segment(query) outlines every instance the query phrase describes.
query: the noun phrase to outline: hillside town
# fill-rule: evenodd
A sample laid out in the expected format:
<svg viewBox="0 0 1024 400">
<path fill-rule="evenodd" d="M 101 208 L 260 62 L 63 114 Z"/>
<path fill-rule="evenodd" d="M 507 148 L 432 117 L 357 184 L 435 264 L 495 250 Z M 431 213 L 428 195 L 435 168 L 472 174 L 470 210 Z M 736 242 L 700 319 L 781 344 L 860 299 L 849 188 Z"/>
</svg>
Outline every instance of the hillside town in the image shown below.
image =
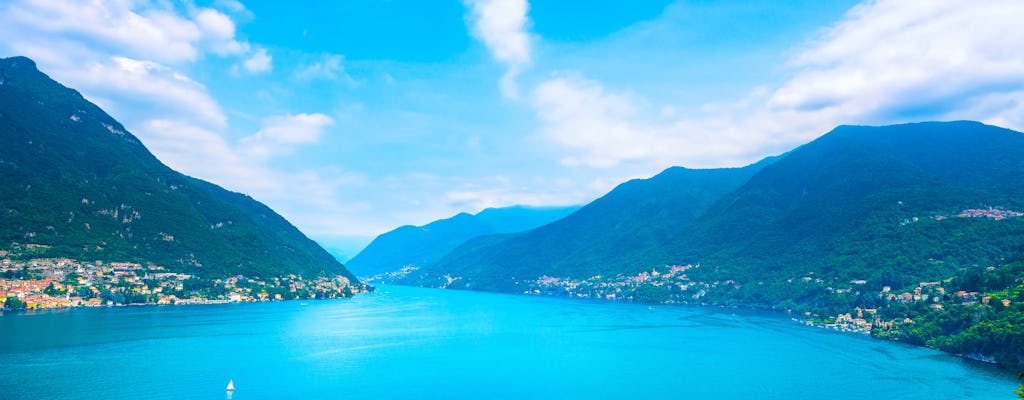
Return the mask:
<svg viewBox="0 0 1024 400">
<path fill-rule="evenodd" d="M 7 309 L 38 309 L 145 304 L 171 305 L 329 298 L 349 297 L 356 293 L 367 290 L 364 286 L 354 285 L 344 276 L 307 278 L 297 275 L 288 275 L 265 278 L 237 275 L 221 279 L 204 279 L 194 275 L 171 271 L 161 266 L 124 262 L 107 262 L 101 261 L 85 262 L 64 258 L 18 261 L 3 257 L 0 261 L 0 303 Z"/>
<path fill-rule="evenodd" d="M 359 278 L 368 283 L 372 283 L 376 282 L 381 283 L 392 283 L 397 282 L 420 269 L 419 267 L 411 265 L 407 265 L 396 271 L 387 272 L 375 274 L 371 276 Z"/>
<path fill-rule="evenodd" d="M 707 289 L 716 288 L 719 284 L 727 285 L 733 282 L 696 282 L 689 279 L 686 272 L 701 266 L 698 265 L 667 266 L 667 271 L 660 272 L 656 269 L 641 272 L 635 275 L 618 274 L 610 277 L 599 275 L 583 279 L 559 278 L 545 275 L 536 280 L 524 282 L 528 288 L 524 293 L 534 295 L 548 295 L 613 300 L 646 301 L 671 304 L 698 301 L 706 294 Z"/>
<path fill-rule="evenodd" d="M 700 269 L 701 264 L 688 264 L 686 265 L 672 265 L 640 272 L 634 275 L 620 274 L 609 276 L 598 275 L 581 279 L 562 277 L 543 276 L 535 280 L 520 283 L 527 288 L 522 293 L 532 295 L 565 296 L 577 298 L 643 302 L 669 304 L 715 304 L 715 301 L 709 301 L 709 295 L 742 288 L 740 284 L 731 279 L 710 281 L 691 279 L 690 274 Z"/>
<path fill-rule="evenodd" d="M 711 281 L 693 280 L 688 274 L 700 269 L 699 265 L 674 265 L 630 275 L 596 276 L 583 279 L 543 276 L 536 280 L 524 282 L 527 287 L 524 294 L 669 304 L 723 305 L 722 299 L 734 298 L 745 286 L 732 280 Z M 878 293 L 870 293 L 878 307 L 854 307 L 846 312 L 827 314 L 785 308 L 781 310 L 799 315 L 794 320 L 813 326 L 841 331 L 886 336 L 893 335 L 903 327 L 916 323 L 911 317 L 889 313 L 885 317 L 879 310 L 891 306 L 918 306 L 935 312 L 950 307 L 981 305 L 1008 308 L 1014 303 L 1010 298 L 961 290 L 951 291 L 942 286 L 946 281 L 921 282 L 906 291 L 899 291 L 884 285 Z M 830 296 L 859 295 L 868 282 L 862 279 L 855 279 L 840 283 L 816 277 L 814 272 L 808 272 L 807 275 L 788 279 L 782 285 L 792 291 L 820 291 Z M 990 272 L 997 267 L 986 267 Z M 755 282 L 759 287 L 764 282 Z"/>
<path fill-rule="evenodd" d="M 1024 216 L 1024 212 L 1009 210 L 998 208 L 990 207 L 986 209 L 965 209 L 954 217 L 961 218 L 988 218 L 996 220 L 1003 220 L 1003 219 L 1020 217 Z M 941 219 L 943 216 L 936 216 L 936 219 Z"/>
</svg>

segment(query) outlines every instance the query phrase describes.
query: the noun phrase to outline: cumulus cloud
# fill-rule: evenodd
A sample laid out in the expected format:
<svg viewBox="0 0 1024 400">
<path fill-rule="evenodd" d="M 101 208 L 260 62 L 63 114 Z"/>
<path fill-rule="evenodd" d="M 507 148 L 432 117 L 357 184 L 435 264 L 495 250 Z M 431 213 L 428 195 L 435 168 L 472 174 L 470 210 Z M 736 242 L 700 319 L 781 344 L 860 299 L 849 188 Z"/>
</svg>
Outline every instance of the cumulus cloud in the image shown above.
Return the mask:
<svg viewBox="0 0 1024 400">
<path fill-rule="evenodd" d="M 853 8 L 844 19 L 816 41 L 810 43 L 793 61 L 792 66 L 800 72 L 776 91 L 769 100 L 768 107 L 812 112 L 829 111 L 881 117 L 909 113 L 919 108 L 921 113 L 941 115 L 961 109 L 967 104 L 995 93 L 1020 90 L 1024 84 L 1024 31 L 1015 28 L 1024 12 L 1024 3 L 1012 0 L 975 3 L 956 1 L 890 1 L 868 2 Z"/>
<path fill-rule="evenodd" d="M 671 108 L 649 105 L 643 98 L 578 76 L 557 75 L 537 85 L 530 100 L 542 124 L 540 135 L 573 151 L 563 163 L 604 167 L 634 162 L 699 166 L 737 165 L 767 154 L 778 153 L 813 138 L 840 124 L 883 124 L 922 120 L 975 119 L 1020 130 L 1024 125 L 1024 30 L 1016 28 L 1024 11 L 1024 2 L 1003 0 L 975 3 L 951 0 L 935 1 L 883 0 L 864 3 L 850 10 L 843 19 L 798 49 L 788 68 L 789 79 L 777 85 L 753 89 L 745 98 L 710 105 L 681 114 L 677 112 L 654 113 L 646 110 Z"/>
<path fill-rule="evenodd" d="M 514 98 L 518 96 L 517 75 L 531 62 L 531 40 L 528 30 L 529 20 L 527 15 L 529 7 L 527 0 L 465 0 L 464 2 L 469 9 L 468 21 L 473 35 L 484 43 L 494 59 L 506 66 L 506 70 L 499 83 L 503 95 Z"/>
<path fill-rule="evenodd" d="M 262 128 L 252 135 L 241 140 L 245 152 L 250 155 L 262 159 L 266 159 L 278 154 L 290 153 L 295 145 L 317 143 L 328 126 L 334 125 L 334 120 L 330 117 L 320 113 L 304 114 L 274 116 L 264 119 Z"/>
<path fill-rule="evenodd" d="M 202 85 L 192 80 L 182 71 L 208 54 L 216 56 L 237 56 L 249 51 L 250 44 L 236 37 L 236 26 L 230 18 L 216 9 L 188 6 L 179 8 L 159 2 L 133 1 L 77 1 L 12 0 L 0 4 L 0 36 L 5 38 L 0 47 L 6 53 L 27 56 L 36 60 L 39 67 L 59 81 L 75 88 L 121 117 L 130 125 L 152 119 L 179 119 L 208 128 L 223 128 L 227 120 L 220 107 Z"/>
<path fill-rule="evenodd" d="M 269 72 L 273 69 L 272 58 L 264 47 L 257 50 L 241 63 L 242 69 L 252 74 L 260 74 Z"/>
<path fill-rule="evenodd" d="M 108 51 L 164 63 L 174 63 L 196 60 L 203 52 L 208 50 L 223 54 L 235 54 L 245 51 L 248 45 L 236 39 L 234 23 L 228 17 L 216 10 L 207 8 L 197 8 L 190 11 L 195 15 L 182 15 L 172 8 L 138 2 L 120 1 L 105 2 L 87 1 L 39 1 L 13 0 L 0 7 L 6 38 L 14 42 L 18 41 L 17 37 L 58 38 L 72 37 L 89 42 Z"/>
<path fill-rule="evenodd" d="M 249 47 L 248 43 L 239 41 L 235 39 L 236 27 L 232 19 L 218 11 L 213 9 L 205 8 L 198 11 L 193 19 L 202 33 L 207 46 L 216 54 L 224 56 L 242 53 L 248 51 Z"/>
</svg>

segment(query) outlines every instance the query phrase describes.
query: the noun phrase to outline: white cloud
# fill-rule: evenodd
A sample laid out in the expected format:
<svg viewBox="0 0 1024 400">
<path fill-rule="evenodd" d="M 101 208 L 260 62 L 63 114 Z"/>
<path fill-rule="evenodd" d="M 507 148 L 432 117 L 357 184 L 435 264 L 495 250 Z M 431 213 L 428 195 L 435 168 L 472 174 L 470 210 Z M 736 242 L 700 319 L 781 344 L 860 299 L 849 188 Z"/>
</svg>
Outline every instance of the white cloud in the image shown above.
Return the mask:
<svg viewBox="0 0 1024 400">
<path fill-rule="evenodd" d="M 13 42 L 34 37 L 50 39 L 71 37 L 89 42 L 96 48 L 122 55 L 165 63 L 173 63 L 195 61 L 206 49 L 222 54 L 236 54 L 246 49 L 247 44 L 235 39 L 235 27 L 229 18 L 214 9 L 200 8 L 191 10 L 194 16 L 181 15 L 171 7 L 162 7 L 144 2 L 124 1 L 99 2 L 95 1 L 41 1 L 13 0 L 0 7 L 0 20 L 5 28 L 0 28 L 5 34 L 5 40 Z"/>
<path fill-rule="evenodd" d="M 775 86 L 754 88 L 747 97 L 731 102 L 712 104 L 685 114 L 667 105 L 650 106 L 643 98 L 626 92 L 609 90 L 603 84 L 575 76 L 558 75 L 539 84 L 530 99 L 542 124 L 541 135 L 572 150 L 564 163 L 604 167 L 633 162 L 648 162 L 656 165 L 681 164 L 694 167 L 743 164 L 764 155 L 787 150 L 842 124 L 883 124 L 922 120 L 975 119 L 1020 130 L 1024 127 L 1024 31 L 1018 28 L 1020 15 L 1024 15 L 1024 2 L 1009 0 L 983 2 L 885 0 L 868 2 L 851 9 L 844 18 L 803 47 L 788 66 L 790 78 Z"/>
<path fill-rule="evenodd" d="M 274 116 L 264 119 L 262 128 L 253 135 L 243 138 L 240 143 L 244 146 L 244 150 L 248 155 L 262 159 L 268 159 L 278 154 L 286 154 L 291 152 L 296 145 L 315 143 L 319 141 L 326 128 L 334 124 L 334 120 L 330 117 L 320 113 Z"/>
<path fill-rule="evenodd" d="M 562 74 L 538 84 L 532 95 L 532 104 L 542 124 L 540 135 L 576 152 L 562 160 L 563 164 L 573 166 L 609 167 L 627 163 L 667 166 L 685 159 L 688 166 L 698 166 L 733 161 L 735 157 L 744 155 L 745 143 L 729 143 L 728 138 L 713 130 L 709 120 L 702 126 L 686 120 L 663 120 L 651 111 L 645 100 L 629 93 L 609 91 L 598 82 L 569 74 Z"/>
<path fill-rule="evenodd" d="M 334 121 L 331 117 L 318 113 L 308 114 L 304 114 L 275 116 L 264 119 L 263 127 L 252 138 L 283 144 L 292 144 L 313 143 L 317 142 L 327 126 L 333 125 Z"/>
<path fill-rule="evenodd" d="M 518 96 L 517 75 L 531 62 L 531 40 L 528 30 L 529 20 L 527 15 L 529 7 L 527 0 L 465 0 L 464 2 L 469 9 L 468 19 L 473 35 L 483 42 L 495 59 L 506 66 L 506 70 L 499 82 L 503 95 L 514 98 Z"/>
<path fill-rule="evenodd" d="M 528 4 L 525 0 L 467 0 L 466 4 L 470 7 L 474 35 L 484 42 L 491 51 L 495 59 L 501 62 L 511 64 L 524 64 L 530 62 L 530 45 L 529 36 L 526 32 Z"/>
<path fill-rule="evenodd" d="M 813 112 L 832 109 L 841 114 L 882 115 L 923 106 L 934 112 L 953 111 L 975 96 L 1020 89 L 1024 80 L 1024 31 L 1018 28 L 1020 16 L 1024 15 L 1024 3 L 1012 0 L 977 3 L 958 1 L 890 1 L 864 3 L 851 10 L 844 19 L 796 57 L 792 65 L 800 72 L 775 92 L 769 100 L 769 107 Z"/>
<path fill-rule="evenodd" d="M 245 20 L 251 20 L 254 16 L 251 11 L 246 8 L 242 3 L 237 0 L 217 0 L 213 2 L 215 6 Z"/>
<path fill-rule="evenodd" d="M 486 208 L 505 207 L 515 205 L 549 206 L 554 205 L 569 205 L 581 203 L 592 200 L 588 193 L 584 195 L 578 192 L 568 193 L 543 187 L 516 187 L 500 182 L 484 182 L 486 186 L 479 184 L 474 184 L 447 191 L 443 195 L 443 200 L 447 209 L 451 210 L 447 216 L 464 211 L 478 212 Z M 576 200 L 575 202 L 566 203 L 569 198 Z"/>
<path fill-rule="evenodd" d="M 236 27 L 234 22 L 227 16 L 213 9 L 205 8 L 198 11 L 194 18 L 197 25 L 202 32 L 206 43 L 213 52 L 219 55 L 230 55 L 243 53 L 248 51 L 249 47 L 248 43 L 240 42 L 235 39 Z"/>
<path fill-rule="evenodd" d="M 582 204 L 593 199 L 593 191 L 588 188 L 581 189 L 573 182 L 543 178 L 517 178 L 500 175 L 472 178 L 453 175 L 438 175 L 425 172 L 418 172 L 401 175 L 393 175 L 376 178 L 371 183 L 373 189 L 360 197 L 371 203 L 397 204 L 393 211 L 376 216 L 375 226 L 383 226 L 379 233 L 406 224 L 422 225 L 438 219 L 447 218 L 460 212 L 477 212 L 485 208 L 518 205 L 533 205 L 537 206 Z M 408 193 L 422 193 L 430 195 L 409 196 Z"/>
<path fill-rule="evenodd" d="M 42 70 L 62 83 L 80 90 L 86 97 L 99 103 L 130 126 L 151 119 L 178 119 L 203 127 L 222 129 L 226 123 L 225 113 L 204 87 L 187 76 L 188 67 L 208 54 L 219 56 L 239 55 L 249 50 L 249 43 L 236 39 L 236 27 L 231 19 L 217 10 L 186 5 L 178 7 L 160 2 L 134 1 L 67 1 L 12 0 L 0 3 L 0 51 L 33 58 Z"/>
<path fill-rule="evenodd" d="M 582 162 L 573 156 L 562 161 L 567 164 L 577 165 L 581 162 L 595 166 L 610 166 L 625 160 L 648 156 L 649 151 L 645 142 L 649 141 L 648 130 L 638 125 L 640 119 L 633 100 L 623 94 L 608 93 L 599 83 L 574 76 L 560 76 L 546 81 L 537 86 L 533 94 L 534 106 L 539 118 L 544 124 L 545 134 L 558 143 L 569 148 L 583 148 L 590 151 Z"/>
<path fill-rule="evenodd" d="M 248 58 L 241 63 L 242 68 L 246 71 L 252 74 L 260 74 L 269 72 L 273 69 L 272 58 L 264 48 L 259 48 Z"/>
<path fill-rule="evenodd" d="M 165 163 L 188 175 L 200 177 L 223 186 L 230 190 L 246 193 L 269 205 L 308 234 L 363 234 L 368 227 L 382 229 L 372 220 L 353 221 L 346 218 L 324 218 L 323 215 L 368 215 L 369 206 L 359 199 L 347 198 L 346 193 L 354 186 L 366 186 L 366 176 L 334 167 L 293 171 L 283 171 L 269 166 L 264 158 L 253 156 L 252 147 L 246 141 L 230 142 L 217 132 L 178 121 L 157 119 L 144 122 L 137 131 L 147 138 L 146 145 L 162 150 L 156 155 Z M 295 126 L 298 131 L 308 130 L 307 124 L 315 126 L 324 122 L 314 114 L 310 116 L 285 116 L 268 118 L 260 139 L 269 142 L 279 140 L 285 143 L 297 143 L 294 135 L 266 131 L 276 129 L 287 121 L 297 121 Z M 307 143 L 319 134 L 310 134 L 306 131 L 299 141 Z"/>
<path fill-rule="evenodd" d="M 336 80 L 340 79 L 351 85 L 356 85 L 355 81 L 351 76 L 347 74 L 343 63 L 345 58 L 341 55 L 327 54 L 322 54 L 318 60 L 311 63 L 299 66 L 294 73 L 295 78 L 302 80 L 311 80 L 315 79 Z"/>
<path fill-rule="evenodd" d="M 70 73 L 72 79 L 90 89 L 88 93 L 110 98 L 132 98 L 130 106 L 119 103 L 112 106 L 116 109 L 130 108 L 132 115 L 171 115 L 193 120 L 205 126 L 222 127 L 226 126 L 226 118 L 218 103 L 209 95 L 204 86 L 166 66 L 154 62 L 114 56 L 108 61 L 97 61 L 76 72 Z"/>
</svg>

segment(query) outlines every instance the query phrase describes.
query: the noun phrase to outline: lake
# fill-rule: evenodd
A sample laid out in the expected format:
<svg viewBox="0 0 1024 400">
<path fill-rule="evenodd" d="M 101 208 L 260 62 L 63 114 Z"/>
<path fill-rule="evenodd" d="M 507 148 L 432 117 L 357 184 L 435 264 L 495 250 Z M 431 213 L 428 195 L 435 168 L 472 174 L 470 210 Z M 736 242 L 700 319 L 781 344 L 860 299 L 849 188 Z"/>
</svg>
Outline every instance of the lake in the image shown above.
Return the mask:
<svg viewBox="0 0 1024 400">
<path fill-rule="evenodd" d="M 411 398 L 420 399 L 585 398 L 594 399 L 661 398 L 855 399 L 874 398 L 923 399 L 947 398 L 970 399 L 1014 398 L 1015 375 L 936 351 L 804 326 L 782 315 L 693 306 L 656 306 L 380 285 L 376 293 L 339 300 L 180 306 L 148 306 L 9 313 L 0 315 L 0 399 L 278 399 Z M 224 389 L 230 378 L 237 389 L 230 397 Z"/>
</svg>

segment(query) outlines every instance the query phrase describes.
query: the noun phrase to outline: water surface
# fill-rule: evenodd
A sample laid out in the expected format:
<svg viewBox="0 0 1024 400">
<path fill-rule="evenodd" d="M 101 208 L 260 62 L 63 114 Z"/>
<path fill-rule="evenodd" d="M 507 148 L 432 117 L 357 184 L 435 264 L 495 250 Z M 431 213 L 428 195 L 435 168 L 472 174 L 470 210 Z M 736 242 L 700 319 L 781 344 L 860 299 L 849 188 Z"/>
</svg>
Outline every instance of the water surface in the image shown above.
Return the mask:
<svg viewBox="0 0 1024 400">
<path fill-rule="evenodd" d="M 653 306 L 387 286 L 381 286 L 376 293 L 343 300 L 241 304 L 99 308 L 0 315 L 0 399 L 225 399 L 228 379 L 235 380 L 233 399 L 437 398 L 498 399 L 507 398 L 756 398 L 760 399 L 827 398 L 972 399 L 1012 398 L 1016 382 L 1011 374 L 935 351 L 803 326 L 782 316 L 705 307 Z"/>
</svg>

